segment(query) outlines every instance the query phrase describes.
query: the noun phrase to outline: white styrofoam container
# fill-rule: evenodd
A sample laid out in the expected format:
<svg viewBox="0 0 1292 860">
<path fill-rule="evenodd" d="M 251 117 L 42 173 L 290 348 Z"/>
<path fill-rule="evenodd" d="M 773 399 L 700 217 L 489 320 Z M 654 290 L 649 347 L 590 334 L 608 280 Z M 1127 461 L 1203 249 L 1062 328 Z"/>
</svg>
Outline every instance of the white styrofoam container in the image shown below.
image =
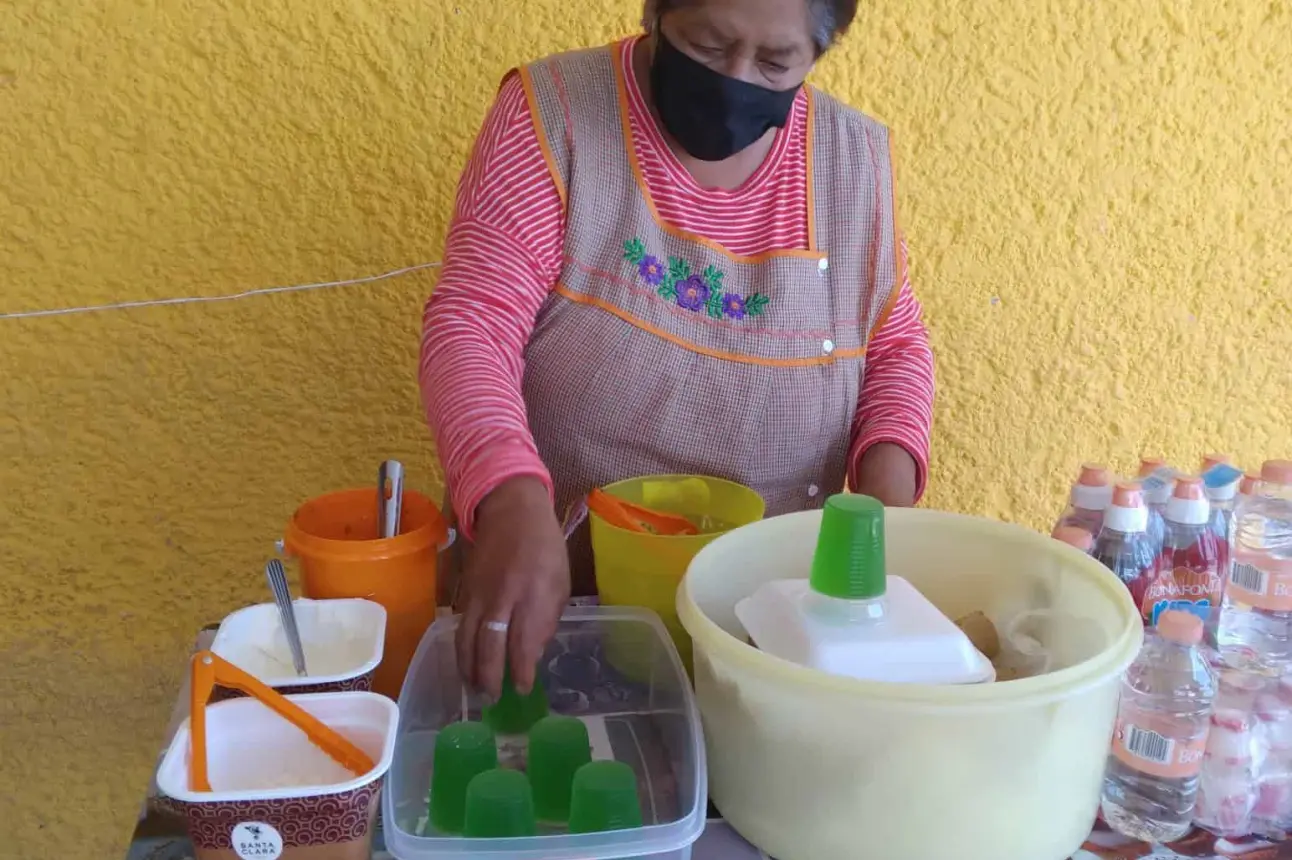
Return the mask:
<svg viewBox="0 0 1292 860">
<path fill-rule="evenodd" d="M 284 693 L 333 692 L 370 689 L 373 672 L 383 658 L 387 611 L 380 604 L 363 599 L 299 600 L 293 602 L 309 675 L 298 677 L 294 672 L 290 652 L 276 605 L 272 603 L 254 605 L 232 613 L 222 621 L 211 647 L 214 653 L 251 674 L 264 683 Z"/>
<path fill-rule="evenodd" d="M 847 677 L 896 683 L 969 684 L 994 681 L 996 672 L 990 661 L 973 646 L 966 634 L 903 578 L 889 574 L 884 598 L 866 601 L 837 600 L 815 594 L 805 579 L 776 580 L 765 584 L 735 605 L 735 614 L 759 649 L 796 664 Z"/>
</svg>

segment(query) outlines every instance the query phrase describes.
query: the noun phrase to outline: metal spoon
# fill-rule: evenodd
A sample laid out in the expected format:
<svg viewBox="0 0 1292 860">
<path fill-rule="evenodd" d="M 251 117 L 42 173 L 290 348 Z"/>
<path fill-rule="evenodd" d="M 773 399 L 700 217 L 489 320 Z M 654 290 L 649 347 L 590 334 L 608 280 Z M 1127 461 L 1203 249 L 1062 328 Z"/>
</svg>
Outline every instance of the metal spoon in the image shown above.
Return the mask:
<svg viewBox="0 0 1292 860">
<path fill-rule="evenodd" d="M 402 495 L 404 476 L 404 467 L 398 460 L 387 460 L 379 466 L 378 483 L 378 513 L 379 535 L 383 538 L 392 538 L 399 534 L 402 511 Z"/>
<path fill-rule="evenodd" d="M 285 570 L 280 560 L 274 559 L 267 563 L 265 573 L 280 615 L 280 619 L 291 651 L 295 671 L 299 677 L 305 677 L 307 673 L 304 654 Z"/>
</svg>

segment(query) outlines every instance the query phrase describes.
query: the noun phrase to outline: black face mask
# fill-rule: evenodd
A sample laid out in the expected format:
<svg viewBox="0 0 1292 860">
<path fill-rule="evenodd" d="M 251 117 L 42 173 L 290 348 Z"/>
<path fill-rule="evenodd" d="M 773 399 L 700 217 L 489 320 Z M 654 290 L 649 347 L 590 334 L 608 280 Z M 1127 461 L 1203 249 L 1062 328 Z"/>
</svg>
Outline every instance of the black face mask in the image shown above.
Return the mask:
<svg viewBox="0 0 1292 860">
<path fill-rule="evenodd" d="M 651 85 L 655 106 L 666 131 L 692 156 L 703 161 L 718 161 L 740 152 L 763 136 L 771 128 L 784 127 L 799 88 L 777 91 L 725 76 L 711 69 L 675 47 L 656 27 L 657 43 L 651 67 Z"/>
</svg>

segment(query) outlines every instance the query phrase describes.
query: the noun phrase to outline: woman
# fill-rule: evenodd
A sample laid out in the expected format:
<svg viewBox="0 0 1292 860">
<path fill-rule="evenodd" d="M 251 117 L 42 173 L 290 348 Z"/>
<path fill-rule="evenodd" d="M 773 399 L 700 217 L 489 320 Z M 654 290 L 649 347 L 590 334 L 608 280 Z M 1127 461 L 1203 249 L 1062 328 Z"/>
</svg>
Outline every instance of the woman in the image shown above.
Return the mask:
<svg viewBox="0 0 1292 860">
<path fill-rule="evenodd" d="M 644 474 L 685 473 L 722 476 L 757 489 L 771 516 L 818 506 L 846 483 L 891 505 L 912 505 L 923 491 L 933 390 L 932 359 L 896 225 L 888 135 L 884 127 L 802 84 L 817 59 L 852 23 L 857 0 L 647 0 L 644 36 L 540 61 L 506 76 L 463 175 L 439 284 L 426 308 L 420 376 L 423 395 L 462 534 L 473 542 L 464 580 L 458 658 L 465 679 L 495 696 L 507 661 L 523 692 L 571 593 L 592 588 L 587 534 L 575 533 L 567 550 L 560 515 L 593 487 Z"/>
</svg>

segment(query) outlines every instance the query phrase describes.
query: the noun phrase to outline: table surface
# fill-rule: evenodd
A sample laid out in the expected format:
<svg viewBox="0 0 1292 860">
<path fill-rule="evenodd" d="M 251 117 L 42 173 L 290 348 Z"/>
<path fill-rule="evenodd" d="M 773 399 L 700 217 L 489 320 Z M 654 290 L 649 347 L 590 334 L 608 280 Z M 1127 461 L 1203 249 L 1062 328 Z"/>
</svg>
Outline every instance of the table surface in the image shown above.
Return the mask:
<svg viewBox="0 0 1292 860">
<path fill-rule="evenodd" d="M 1229 841 L 1218 839 L 1202 831 L 1195 831 L 1181 841 L 1168 846 L 1153 846 L 1127 839 L 1109 831 L 1100 823 L 1082 848 L 1070 860 L 1168 860 L 1172 858 L 1196 858 L 1200 860 L 1220 860 L 1240 857 L 1244 860 L 1292 860 L 1292 841 L 1274 844 L 1258 840 Z M 127 854 L 127 860 L 192 860 L 193 852 L 184 832 L 184 821 L 155 803 L 156 787 L 154 782 L 148 788 Z M 692 860 L 774 860 L 745 841 L 720 818 L 711 817 L 702 836 L 693 848 Z M 159 759 L 179 725 L 187 716 L 187 686 L 179 691 L 159 752 Z M 374 843 L 373 860 L 394 860 L 385 850 L 378 828 Z M 194 650 L 208 648 L 215 632 L 209 628 L 199 633 Z"/>
</svg>

